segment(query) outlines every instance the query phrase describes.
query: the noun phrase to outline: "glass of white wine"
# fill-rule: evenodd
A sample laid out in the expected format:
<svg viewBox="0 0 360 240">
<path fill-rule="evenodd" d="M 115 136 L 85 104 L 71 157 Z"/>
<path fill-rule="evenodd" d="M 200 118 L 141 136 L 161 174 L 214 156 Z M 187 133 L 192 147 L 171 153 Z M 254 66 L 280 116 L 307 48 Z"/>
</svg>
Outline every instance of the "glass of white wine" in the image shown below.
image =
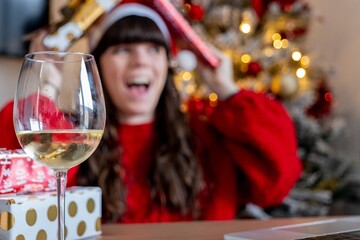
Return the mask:
<svg viewBox="0 0 360 240">
<path fill-rule="evenodd" d="M 28 155 L 41 164 L 45 165 L 54 170 L 57 181 L 57 200 L 58 210 L 57 214 L 58 224 L 58 240 L 65 240 L 65 194 L 67 170 L 72 167 L 86 160 L 96 149 L 102 137 L 106 119 L 104 98 L 100 78 L 94 57 L 90 54 L 71 52 L 54 52 L 50 51 L 30 53 L 25 56 L 21 69 L 16 90 L 14 106 L 14 125 L 17 137 L 22 147 Z"/>
</svg>

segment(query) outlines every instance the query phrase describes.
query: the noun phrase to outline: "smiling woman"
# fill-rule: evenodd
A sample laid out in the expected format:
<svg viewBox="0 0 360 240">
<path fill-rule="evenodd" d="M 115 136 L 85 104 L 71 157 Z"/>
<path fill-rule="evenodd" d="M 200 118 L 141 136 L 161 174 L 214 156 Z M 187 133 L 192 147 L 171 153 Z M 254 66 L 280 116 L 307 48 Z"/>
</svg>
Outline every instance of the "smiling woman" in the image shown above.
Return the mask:
<svg viewBox="0 0 360 240">
<path fill-rule="evenodd" d="M 99 62 L 102 67 L 103 81 L 108 88 L 109 94 L 119 112 L 118 116 L 120 121 L 130 124 L 134 124 L 151 121 L 154 117 L 154 111 L 165 83 L 168 66 L 168 60 L 165 47 L 150 42 L 146 43 L 122 43 L 109 47 L 101 56 Z M 129 31 L 134 28 L 130 25 L 135 23 L 137 17 L 129 17 L 123 20 L 123 26 L 116 26 L 121 28 L 129 25 Z M 133 29 L 133 35 L 143 33 L 143 30 L 136 34 Z M 144 30 L 147 27 L 144 23 Z"/>
</svg>

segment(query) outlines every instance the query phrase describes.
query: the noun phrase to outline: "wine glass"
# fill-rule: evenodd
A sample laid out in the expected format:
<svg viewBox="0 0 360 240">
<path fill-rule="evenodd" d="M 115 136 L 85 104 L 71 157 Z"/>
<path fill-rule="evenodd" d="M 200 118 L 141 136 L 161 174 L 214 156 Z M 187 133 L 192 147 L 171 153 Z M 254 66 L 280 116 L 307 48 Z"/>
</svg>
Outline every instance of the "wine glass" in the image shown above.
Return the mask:
<svg viewBox="0 0 360 240">
<path fill-rule="evenodd" d="M 20 73 L 17 86 L 14 105 L 14 125 L 17 137 L 23 149 L 36 161 L 54 170 L 57 183 L 57 207 L 58 240 L 65 240 L 65 194 L 67 170 L 72 167 L 86 160 L 96 149 L 102 137 L 105 124 L 105 105 L 101 83 L 94 57 L 90 54 L 71 52 L 49 52 L 30 53 L 25 56 Z"/>
</svg>

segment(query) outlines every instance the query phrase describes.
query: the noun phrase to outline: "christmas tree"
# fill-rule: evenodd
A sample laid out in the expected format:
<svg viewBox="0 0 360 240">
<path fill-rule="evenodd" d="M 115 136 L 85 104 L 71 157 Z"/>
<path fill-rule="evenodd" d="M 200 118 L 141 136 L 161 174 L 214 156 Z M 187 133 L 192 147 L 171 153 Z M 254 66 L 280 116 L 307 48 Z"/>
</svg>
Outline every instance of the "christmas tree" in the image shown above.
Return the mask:
<svg viewBox="0 0 360 240">
<path fill-rule="evenodd" d="M 328 74 L 320 67 L 311 62 L 311 53 L 307 52 L 305 39 L 308 32 L 312 12 L 307 3 L 299 0 L 172 0 L 172 2 L 185 17 L 193 27 L 205 40 L 219 48 L 233 59 L 235 79 L 239 87 L 268 93 L 280 100 L 288 110 L 292 117 L 296 126 L 298 141 L 298 152 L 304 167 L 304 171 L 302 177 L 281 206 L 270 209 L 260 209 L 253 206 L 247 209 L 251 215 L 256 217 L 313 216 L 337 214 L 357 213 L 359 207 L 355 203 L 360 200 L 360 179 L 352 162 L 339 152 L 334 150 L 333 145 L 341 136 L 344 123 L 343 119 L 333 114 L 332 109 L 335 102 L 334 97 L 328 82 Z M 176 79 L 177 86 L 182 90 L 184 96 L 199 94 L 208 97 L 212 100 L 213 93 L 206 91 L 196 77 L 193 61 L 184 54 L 185 64 Z"/>
</svg>

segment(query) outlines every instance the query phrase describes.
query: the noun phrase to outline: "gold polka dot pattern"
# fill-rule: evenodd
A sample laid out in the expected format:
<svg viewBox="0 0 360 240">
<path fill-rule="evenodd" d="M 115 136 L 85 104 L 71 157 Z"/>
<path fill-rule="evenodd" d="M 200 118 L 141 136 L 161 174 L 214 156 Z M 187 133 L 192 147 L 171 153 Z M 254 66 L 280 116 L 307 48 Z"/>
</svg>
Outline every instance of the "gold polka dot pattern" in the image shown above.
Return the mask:
<svg viewBox="0 0 360 240">
<path fill-rule="evenodd" d="M 55 235 L 56 239 L 57 221 L 57 217 L 56 194 L 52 193 L 39 193 L 41 194 L 15 196 L 11 201 L 7 199 L 3 202 L 0 198 L 0 208 L 4 212 L 0 212 L 0 239 L 25 240 L 29 239 L 34 240 L 52 240 Z M 65 214 L 66 219 L 65 236 L 70 239 L 86 238 L 96 236 L 101 234 L 101 188 L 95 188 L 73 187 L 71 191 L 67 191 L 66 213 Z"/>
<path fill-rule="evenodd" d="M 37 214 L 35 209 L 33 208 L 31 208 L 27 211 L 26 216 L 26 221 L 29 226 L 33 226 L 36 222 L 37 218 Z"/>
<path fill-rule="evenodd" d="M 98 218 L 96 222 L 96 226 L 95 227 L 96 231 L 101 231 L 101 218 Z"/>
<path fill-rule="evenodd" d="M 92 213 L 94 211 L 95 207 L 95 202 L 91 197 L 89 200 L 88 198 L 87 205 L 87 209 L 89 213 Z"/>
<path fill-rule="evenodd" d="M 46 231 L 42 229 L 42 230 L 39 231 L 36 237 L 36 240 L 47 240 L 47 236 Z"/>
<path fill-rule="evenodd" d="M 69 203 L 68 210 L 69 216 L 74 217 L 76 215 L 77 211 L 77 204 L 73 201 Z"/>
<path fill-rule="evenodd" d="M 47 218 L 48 216 L 49 221 L 51 221 L 51 222 L 56 220 L 57 216 L 57 206 L 55 205 L 51 205 L 48 209 L 47 214 Z"/>
<path fill-rule="evenodd" d="M 86 223 L 83 221 L 81 221 L 78 226 L 77 230 L 78 236 L 82 236 L 84 233 L 86 229 Z"/>
<path fill-rule="evenodd" d="M 24 235 L 21 234 L 17 236 L 15 240 L 25 240 L 25 239 Z"/>
<path fill-rule="evenodd" d="M 0 217 L 0 228 L 5 231 L 7 231 L 11 229 L 14 225 L 15 221 L 15 219 L 14 215 L 9 212 L 1 212 Z"/>
</svg>

